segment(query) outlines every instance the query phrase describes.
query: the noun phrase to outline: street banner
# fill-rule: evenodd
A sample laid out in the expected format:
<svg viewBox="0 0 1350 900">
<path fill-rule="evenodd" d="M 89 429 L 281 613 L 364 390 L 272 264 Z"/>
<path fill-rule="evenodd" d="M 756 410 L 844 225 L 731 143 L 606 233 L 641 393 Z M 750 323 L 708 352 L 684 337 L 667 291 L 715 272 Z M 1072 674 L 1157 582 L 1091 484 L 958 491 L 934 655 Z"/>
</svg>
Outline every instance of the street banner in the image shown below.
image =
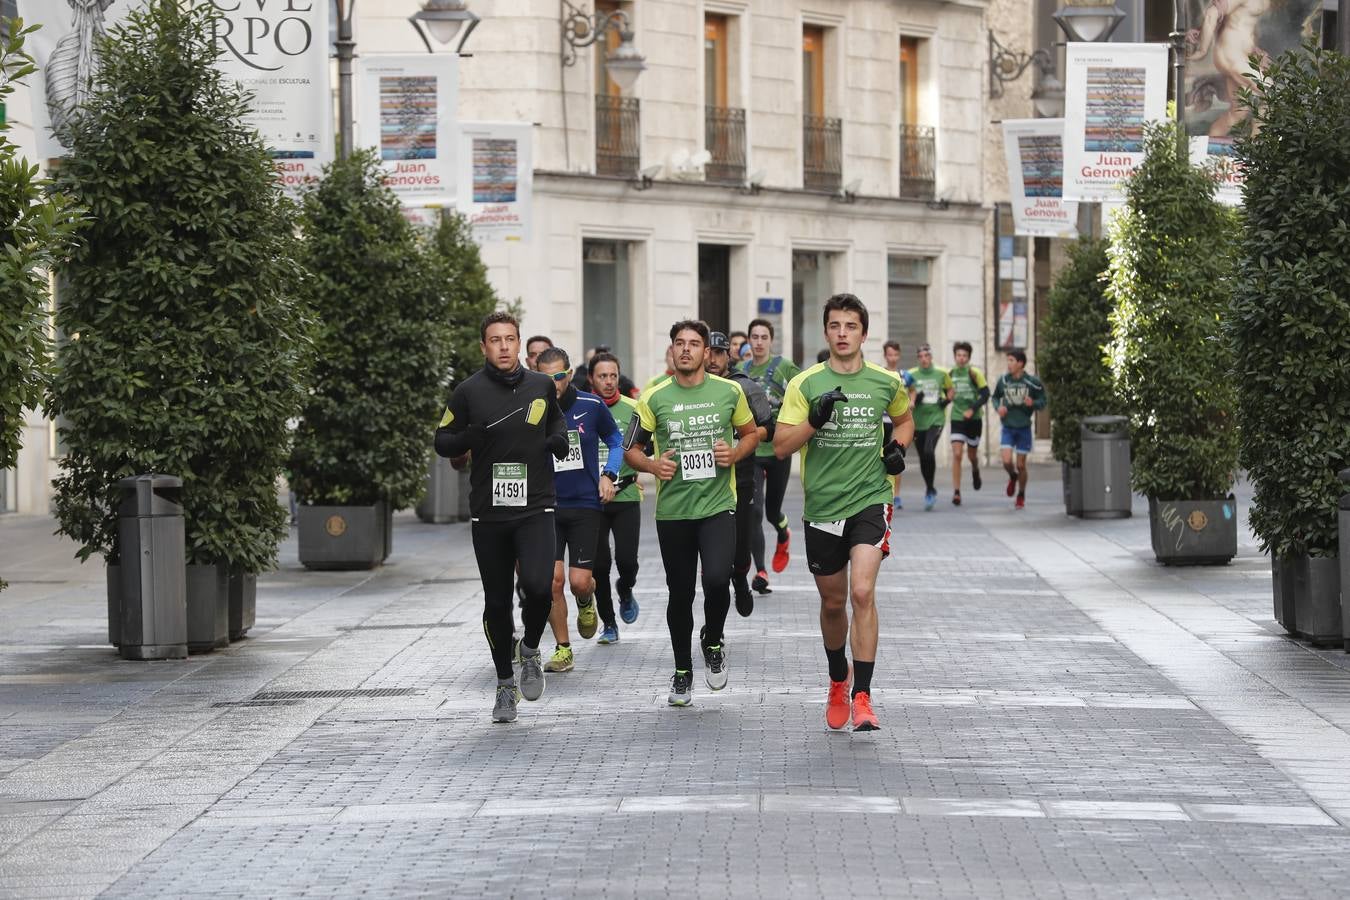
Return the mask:
<svg viewBox="0 0 1350 900">
<path fill-rule="evenodd" d="M 532 125 L 528 123 L 467 122 L 462 124 L 460 148 L 460 184 L 462 188 L 458 206 L 468 219 L 479 243 L 495 241 L 529 241 L 531 228 L 532 162 Z"/>
<path fill-rule="evenodd" d="M 458 81 L 458 57 L 453 54 L 422 54 L 416 55 L 381 55 L 362 58 L 360 68 L 360 100 L 358 118 L 358 144 L 375 148 L 386 172 L 385 181 L 406 207 L 445 205 L 455 202 L 456 180 Z"/>
<path fill-rule="evenodd" d="M 254 94 L 246 124 L 256 128 L 272 151 L 286 187 L 292 190 L 308 179 L 318 177 L 321 166 L 333 158 L 328 49 L 329 4 L 302 0 L 252 0 L 248 3 L 212 0 L 223 15 L 216 38 L 221 54 L 217 67 Z M 31 86 L 32 117 L 39 158 L 52 159 L 67 154 L 52 130 L 77 113 L 90 94 L 89 86 L 99 67 L 95 43 L 132 10 L 143 7 L 146 0 L 19 0 L 19 12 L 25 23 L 43 26 L 31 36 L 28 47 L 39 67 Z"/>
<path fill-rule="evenodd" d="M 1185 76 L 1184 115 L 1193 164 L 1214 166 L 1221 178 L 1218 199 L 1230 205 L 1241 204 L 1242 173 L 1235 163 L 1232 132 L 1235 126 L 1248 116 L 1238 99 L 1241 90 L 1255 88 L 1249 59 L 1254 55 L 1264 62 L 1289 50 L 1300 48 L 1306 41 L 1321 42 L 1322 4 L 1316 0 L 1300 0 L 1276 5 L 1263 0 L 1179 0 L 1188 4 L 1188 22 L 1199 23 L 1186 34 L 1187 55 Z"/>
<path fill-rule="evenodd" d="M 1092 202 L 1123 197 L 1122 183 L 1144 159 L 1144 124 L 1166 118 L 1168 48 L 1162 44 L 1106 44 L 1070 42 L 1066 48 L 1066 65 L 1063 199 Z"/>
<path fill-rule="evenodd" d="M 1077 203 L 1063 200 L 1063 145 L 1064 123 L 1062 119 L 1003 120 L 1004 143 L 1011 206 L 1014 222 L 1014 233 L 1019 236 L 1048 237 L 1077 236 Z"/>
</svg>

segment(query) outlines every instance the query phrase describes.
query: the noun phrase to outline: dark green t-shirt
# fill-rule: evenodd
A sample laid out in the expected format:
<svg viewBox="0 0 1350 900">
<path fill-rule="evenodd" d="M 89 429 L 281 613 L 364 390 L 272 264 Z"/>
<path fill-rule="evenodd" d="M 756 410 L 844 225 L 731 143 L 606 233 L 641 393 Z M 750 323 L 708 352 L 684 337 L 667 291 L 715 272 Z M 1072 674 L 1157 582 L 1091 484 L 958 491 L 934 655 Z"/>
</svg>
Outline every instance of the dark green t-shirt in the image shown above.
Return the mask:
<svg viewBox="0 0 1350 900">
<path fill-rule="evenodd" d="M 976 367 L 967 365 L 950 369 L 950 376 L 955 389 L 955 396 L 951 408 L 951 418 L 953 422 L 963 421 L 965 410 L 974 408 L 972 420 L 981 419 L 983 412 L 983 406 L 976 406 L 980 389 L 989 387 L 984 373 Z"/>
<path fill-rule="evenodd" d="M 924 396 L 920 402 L 916 402 L 913 414 L 916 432 L 943 426 L 946 415 L 946 408 L 940 404 L 945 398 L 948 390 L 953 387 L 953 381 L 947 370 L 935 366 L 925 369 L 916 367 L 908 371 L 914 382 L 913 387 L 916 392 L 916 401 L 918 392 L 922 392 Z"/>
<path fill-rule="evenodd" d="M 620 394 L 617 401 L 609 409 L 621 434 L 626 433 L 629 422 L 635 412 L 638 401 L 624 395 Z M 611 503 L 630 502 L 640 502 L 642 498 L 642 490 L 639 484 L 635 481 L 615 495 Z M 608 448 L 602 441 L 599 447 L 599 465 L 603 472 L 608 456 Z M 619 474 L 620 478 L 634 474 L 634 470 L 625 462 L 620 467 Z"/>
<path fill-rule="evenodd" d="M 770 357 L 763 365 L 755 365 L 752 358 L 747 360 L 741 365 L 741 371 L 759 383 L 764 390 L 776 418 L 786 392 L 787 385 L 801 370 L 787 357 Z M 774 457 L 772 442 L 766 441 L 757 446 L 755 454 L 758 457 Z"/>
<path fill-rule="evenodd" d="M 1007 414 L 1003 418 L 1003 425 L 1010 427 L 1026 427 L 1031 425 L 1035 411 L 1043 408 L 1046 404 L 1046 394 L 1043 384 L 1034 376 L 1024 371 L 1020 378 L 1015 379 L 1006 373 L 1000 377 L 993 392 L 993 402 L 996 408 L 1001 405 L 1007 407 Z M 1026 400 L 1029 396 L 1034 403 L 1030 406 L 1026 405 Z"/>
</svg>

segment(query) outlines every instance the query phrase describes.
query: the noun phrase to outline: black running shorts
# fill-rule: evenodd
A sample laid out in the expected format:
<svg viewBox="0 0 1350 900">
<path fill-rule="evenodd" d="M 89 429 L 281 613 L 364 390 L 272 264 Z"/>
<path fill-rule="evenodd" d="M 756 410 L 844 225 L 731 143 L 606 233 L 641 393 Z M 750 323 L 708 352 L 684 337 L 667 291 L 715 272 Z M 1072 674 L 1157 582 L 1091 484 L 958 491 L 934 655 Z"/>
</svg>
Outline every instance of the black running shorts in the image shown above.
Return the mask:
<svg viewBox="0 0 1350 900">
<path fill-rule="evenodd" d="M 804 522 L 806 556 L 809 570 L 815 575 L 828 576 L 838 572 L 848 564 L 852 547 L 859 545 L 875 546 L 882 550 L 883 558 L 889 554 L 890 525 L 892 509 L 891 504 L 875 504 L 864 509 L 843 521 L 818 523 Z"/>
<path fill-rule="evenodd" d="M 982 418 L 974 417 L 969 419 L 961 418 L 953 418 L 950 427 L 950 440 L 954 443 L 964 443 L 973 447 L 978 447 L 981 439 L 983 422 Z"/>
<path fill-rule="evenodd" d="M 599 510 L 589 509 L 569 509 L 557 508 L 554 513 L 556 539 L 556 561 L 563 561 L 566 552 L 569 568 L 592 570 L 594 563 L 603 513 Z"/>
</svg>

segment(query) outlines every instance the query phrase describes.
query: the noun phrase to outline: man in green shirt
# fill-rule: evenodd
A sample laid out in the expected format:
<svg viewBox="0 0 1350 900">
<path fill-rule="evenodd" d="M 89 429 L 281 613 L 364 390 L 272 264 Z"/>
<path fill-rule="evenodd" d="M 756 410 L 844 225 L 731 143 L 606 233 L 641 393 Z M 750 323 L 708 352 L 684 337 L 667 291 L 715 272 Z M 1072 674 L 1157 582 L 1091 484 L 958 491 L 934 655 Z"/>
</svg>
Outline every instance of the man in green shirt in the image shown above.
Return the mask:
<svg viewBox="0 0 1350 900">
<path fill-rule="evenodd" d="M 919 454 L 921 472 L 926 486 L 924 509 L 930 512 L 936 504 L 937 494 L 935 485 L 936 463 L 936 452 L 946 420 L 946 408 L 954 396 L 953 380 L 947 370 L 933 365 L 933 357 L 930 345 L 925 342 L 917 350 L 919 366 L 910 370 L 914 400 L 915 445 Z"/>
<path fill-rule="evenodd" d="M 728 683 L 722 632 L 731 601 L 730 588 L 736 539 L 734 519 L 736 488 L 733 476 L 734 464 L 753 453 L 759 439 L 743 390 L 735 383 L 705 372 L 705 358 L 710 336 L 705 322 L 684 320 L 670 328 L 674 376 L 642 393 L 625 436 L 625 461 L 635 470 L 652 474 L 657 478 L 656 526 L 669 594 L 667 616 L 676 668 L 668 703 L 687 707 L 692 701 L 692 660 L 693 602 L 701 561 L 705 619 L 701 642 L 709 688 L 720 691 Z M 642 450 L 651 441 L 655 455 L 649 459 Z"/>
<path fill-rule="evenodd" d="M 796 376 L 789 385 L 776 425 L 773 450 L 782 458 L 801 452 L 801 476 L 805 495 L 804 526 L 806 557 L 821 597 L 821 628 L 829 669 L 826 719 L 828 728 L 841 730 L 852 721 L 854 731 L 877 730 L 880 725 L 871 705 L 871 679 L 874 670 L 879 630 L 875 601 L 875 585 L 882 559 L 888 554 L 893 478 L 904 469 L 904 450 L 915 437 L 907 392 L 898 374 L 863 360 L 862 347 L 868 331 L 868 311 L 853 294 L 836 294 L 824 304 L 823 321 L 830 357 Z M 851 643 L 853 657 L 851 698 L 845 642 Z M 889 414 L 893 432 L 888 435 L 882 420 Z M 846 602 L 851 604 L 853 618 L 851 630 Z"/>
<path fill-rule="evenodd" d="M 784 571 L 789 561 L 790 531 L 782 506 L 791 469 L 790 459 L 778 460 L 769 442 L 762 442 L 755 454 L 754 524 L 751 530 L 751 549 L 757 572 L 751 586 L 761 593 L 770 593 L 765 565 L 765 543 L 758 517 L 762 515 L 775 529 L 777 541 L 771 567 L 776 574 Z M 751 321 L 747 329 L 751 356 L 741 367 L 741 371 L 760 384 L 766 395 L 775 416 L 780 408 L 788 383 L 801 371 L 792 361 L 772 352 L 775 333 L 773 324 L 766 319 L 758 318 Z"/>
<path fill-rule="evenodd" d="M 1011 497 L 1016 490 L 1015 509 L 1022 509 L 1025 505 L 1025 492 L 1028 481 L 1027 457 L 1033 448 L 1032 423 L 1035 411 L 1045 407 L 1047 398 L 1044 386 L 1038 379 L 1025 371 L 1027 358 L 1023 350 L 1012 350 L 1007 355 L 1007 372 L 1000 377 L 993 392 L 993 400 L 1002 421 L 1000 447 L 1002 463 L 1009 476 L 1006 494 Z"/>
<path fill-rule="evenodd" d="M 984 372 L 970 364 L 972 345 L 965 341 L 957 341 L 953 348 L 956 366 L 949 372 L 955 391 L 951 412 L 952 469 L 954 490 L 952 503 L 958 506 L 961 502 L 962 459 L 966 454 L 969 458 L 973 488 L 978 491 L 983 486 L 978 459 L 978 447 L 981 441 L 983 407 L 991 395 Z"/>
<path fill-rule="evenodd" d="M 642 489 L 636 482 L 636 472 L 625 462 L 620 469 L 617 494 L 604 507 L 602 524 L 594 560 L 595 596 L 603 627 L 598 644 L 615 644 L 619 637 L 609 578 L 611 565 L 616 565 L 618 572 L 617 591 L 619 598 L 619 614 L 627 625 L 636 622 L 640 608 L 632 594 L 639 568 L 638 551 L 642 518 L 641 513 Z M 590 362 L 590 383 L 609 409 L 621 433 L 625 433 L 636 410 L 637 401 L 618 390 L 621 374 L 619 360 L 610 352 L 597 352 Z M 599 448 L 601 470 L 605 465 L 609 449 L 602 444 Z M 610 550 L 610 535 L 614 542 L 613 555 Z"/>
</svg>

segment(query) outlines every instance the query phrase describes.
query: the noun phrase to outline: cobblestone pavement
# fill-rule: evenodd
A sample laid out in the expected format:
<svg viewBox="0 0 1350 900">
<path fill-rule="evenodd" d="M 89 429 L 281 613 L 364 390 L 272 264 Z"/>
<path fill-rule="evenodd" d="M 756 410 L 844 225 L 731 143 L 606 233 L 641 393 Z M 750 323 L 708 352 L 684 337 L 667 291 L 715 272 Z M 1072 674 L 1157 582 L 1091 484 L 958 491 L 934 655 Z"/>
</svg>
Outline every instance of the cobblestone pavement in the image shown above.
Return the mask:
<svg viewBox="0 0 1350 900">
<path fill-rule="evenodd" d="M 124 663 L 107 647 L 102 569 L 76 565 L 45 519 L 0 517 L 0 570 L 12 583 L 0 605 L 0 897 L 578 896 L 1283 897 L 1331 895 L 1350 877 L 1350 675 L 1343 651 L 1315 651 L 1279 635 L 1271 617 L 1269 565 L 1248 539 L 1228 567 L 1169 571 L 1152 563 L 1142 501 L 1136 519 L 1093 523 L 1063 517 L 1055 470 L 1039 468 L 1027 511 L 1013 512 L 998 479 L 958 508 L 919 512 L 919 478 L 910 477 L 879 592 L 883 641 L 874 688 L 883 730 L 867 736 L 823 731 L 824 670 L 814 593 L 799 550 L 750 619 L 729 620 L 730 687 L 713 695 L 696 672 L 694 707 L 678 711 L 665 705 L 670 656 L 654 527 L 645 522 L 638 595 L 643 615 L 612 647 L 576 639 L 577 671 L 549 678 L 547 693 L 510 727 L 489 724 L 493 676 L 480 629 L 481 595 L 464 525 L 431 526 L 400 516 L 391 563 L 375 573 L 306 573 L 287 544 L 281 570 L 260 579 L 257 628 L 230 649 L 180 662 Z M 801 507 L 794 483 L 789 514 Z"/>
</svg>

